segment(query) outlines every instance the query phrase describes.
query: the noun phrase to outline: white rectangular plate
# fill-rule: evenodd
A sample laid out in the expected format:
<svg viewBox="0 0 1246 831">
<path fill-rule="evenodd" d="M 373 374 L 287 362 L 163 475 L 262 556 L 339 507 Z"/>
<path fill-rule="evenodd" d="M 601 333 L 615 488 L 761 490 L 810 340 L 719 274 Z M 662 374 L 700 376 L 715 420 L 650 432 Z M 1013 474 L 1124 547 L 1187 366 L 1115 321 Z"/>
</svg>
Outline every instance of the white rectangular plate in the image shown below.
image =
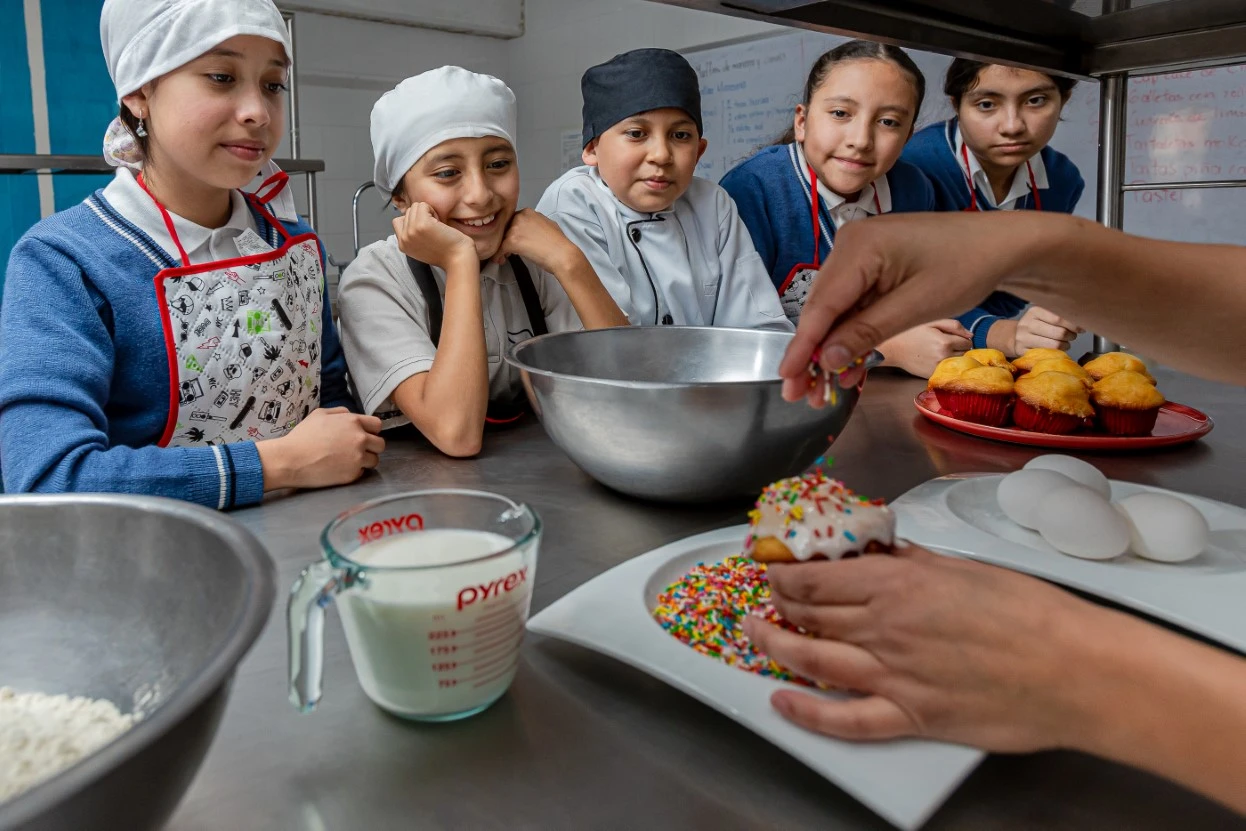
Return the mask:
<svg viewBox="0 0 1246 831">
<path fill-rule="evenodd" d="M 625 662 L 677 688 L 730 717 L 803 762 L 899 828 L 917 829 L 978 764 L 984 754 L 971 748 L 928 741 L 908 740 L 874 744 L 858 744 L 834 740 L 804 730 L 786 721 L 772 709 L 768 699 L 773 691 L 787 687 L 809 692 L 807 688 L 750 673 L 696 652 L 667 633 L 650 615 L 655 596 L 699 563 L 715 563 L 739 553 L 748 529 L 743 525 L 694 536 L 662 547 L 617 566 L 564 596 L 528 621 L 530 631 L 575 643 Z"/>
<path fill-rule="evenodd" d="M 1129 554 L 1107 561 L 1083 560 L 1059 553 L 1036 533 L 1015 524 L 999 508 L 994 493 L 1003 474 L 965 474 L 944 477 L 922 484 L 890 504 L 897 514 L 897 536 L 925 547 L 998 565 L 1030 574 L 1114 601 L 1245 652 L 1246 646 L 1246 510 L 1204 498 L 1121 481 L 1111 481 L 1113 501 L 1141 492 L 1167 493 L 1187 501 L 1205 516 L 1211 529 L 1210 548 L 1184 564 L 1147 561 Z"/>
</svg>

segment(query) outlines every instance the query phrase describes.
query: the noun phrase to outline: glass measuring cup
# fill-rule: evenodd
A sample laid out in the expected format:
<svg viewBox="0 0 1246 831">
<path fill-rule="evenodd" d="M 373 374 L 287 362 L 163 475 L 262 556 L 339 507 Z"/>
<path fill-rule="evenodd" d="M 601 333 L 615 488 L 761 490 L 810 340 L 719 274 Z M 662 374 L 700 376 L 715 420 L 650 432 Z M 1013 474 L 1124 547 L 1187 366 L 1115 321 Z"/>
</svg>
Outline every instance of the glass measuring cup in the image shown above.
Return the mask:
<svg viewBox="0 0 1246 831">
<path fill-rule="evenodd" d="M 306 567 L 292 586 L 288 605 L 290 701 L 303 712 L 313 710 L 321 697 L 324 608 L 336 601 L 359 683 L 375 704 L 400 717 L 425 721 L 450 721 L 482 712 L 506 691 L 514 677 L 529 610 L 542 524 L 530 507 L 491 493 L 466 490 L 427 490 L 380 498 L 352 508 L 331 521 L 320 537 L 325 559 Z"/>
</svg>

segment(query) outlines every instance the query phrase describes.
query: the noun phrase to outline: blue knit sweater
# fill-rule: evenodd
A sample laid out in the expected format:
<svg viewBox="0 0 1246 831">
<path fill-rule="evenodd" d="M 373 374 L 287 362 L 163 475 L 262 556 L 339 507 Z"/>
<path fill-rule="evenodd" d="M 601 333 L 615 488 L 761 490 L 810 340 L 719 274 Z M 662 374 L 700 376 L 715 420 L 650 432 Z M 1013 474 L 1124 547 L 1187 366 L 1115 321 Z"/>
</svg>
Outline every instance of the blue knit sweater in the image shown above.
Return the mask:
<svg viewBox="0 0 1246 831">
<path fill-rule="evenodd" d="M 972 205 L 963 163 L 955 154 L 957 118 L 926 127 L 914 135 L 903 151 L 902 158 L 922 170 L 933 184 L 938 211 L 963 211 Z M 1073 213 L 1084 190 L 1084 180 L 1075 164 L 1066 156 L 1047 145 L 1039 152 L 1047 173 L 1048 187 L 1038 189 L 1043 211 Z M 986 348 L 987 332 L 998 320 L 1014 318 L 1026 308 L 1026 301 L 1005 292 L 995 292 L 980 305 L 958 317 L 959 321 L 972 332 L 974 348 Z M 1036 204 L 1032 193 L 1018 200 L 1017 209 L 1034 210 Z M 978 208 L 983 211 L 996 210 L 979 189 L 976 201 Z"/>
<path fill-rule="evenodd" d="M 812 262 L 814 244 L 809 187 L 805 178 L 797 172 L 794 144 L 767 147 L 735 167 L 722 178 L 720 185 L 731 195 L 776 288 L 781 288 L 793 265 Z M 935 198 L 931 185 L 919 169 L 900 161 L 886 175 L 891 196 L 891 212 L 915 212 L 935 210 Z M 819 208 L 819 218 L 824 235 L 818 250 L 823 261 L 828 254 L 827 235 L 833 243 L 835 227 L 823 203 Z"/>
<path fill-rule="evenodd" d="M 0 313 L 0 467 L 6 492 L 119 492 L 167 496 L 218 508 L 258 503 L 264 494 L 262 468 L 254 441 L 209 447 L 157 448 L 168 416 L 170 372 L 153 279 L 160 269 L 178 266 L 142 231 L 121 217 L 98 191 L 83 203 L 41 221 L 23 236 L 10 255 Z M 345 365 L 326 296 L 323 304 L 321 406 L 353 406 L 345 381 Z M 279 234 L 254 210 L 258 233 L 276 247 Z M 302 222 L 286 226 L 291 236 L 312 231 Z"/>
</svg>

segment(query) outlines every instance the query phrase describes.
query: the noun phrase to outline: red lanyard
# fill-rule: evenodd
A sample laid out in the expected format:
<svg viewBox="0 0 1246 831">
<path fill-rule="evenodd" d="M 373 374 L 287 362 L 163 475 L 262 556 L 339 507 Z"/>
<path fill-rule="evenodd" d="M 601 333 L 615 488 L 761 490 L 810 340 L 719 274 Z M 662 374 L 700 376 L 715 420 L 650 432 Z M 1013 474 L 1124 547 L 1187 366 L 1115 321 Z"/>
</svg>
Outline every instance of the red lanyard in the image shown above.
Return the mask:
<svg viewBox="0 0 1246 831">
<path fill-rule="evenodd" d="M 818 191 L 818 179 L 811 165 L 807 165 L 811 188 L 811 201 L 812 223 L 814 242 L 814 248 L 813 265 L 820 266 L 819 252 L 820 230 L 820 205 Z M 883 213 L 876 185 L 873 196 L 878 215 Z"/>
<path fill-rule="evenodd" d="M 962 144 L 961 154 L 964 161 L 964 171 L 971 200 L 971 205 L 965 210 L 975 212 L 979 211 L 976 196 L 976 188 L 971 177 L 967 145 Z M 1041 199 L 1030 162 L 1027 160 L 1026 164 L 1031 192 L 1034 203 L 1034 210 L 1042 211 Z"/>
<path fill-rule="evenodd" d="M 289 236 L 282 224 L 265 209 L 263 202 L 274 197 L 285 183 L 280 177 L 287 177 L 285 173 L 281 172 L 267 180 L 260 186 L 261 193 L 267 188 L 275 186 L 275 190 L 268 194 L 265 200 L 258 199 L 250 194 L 243 193 L 244 198 L 278 231 L 282 238 L 288 240 Z M 164 205 L 151 194 L 143 179 L 142 172 L 136 176 L 136 181 L 156 205 L 161 214 L 170 237 L 177 248 L 183 267 L 191 266 L 188 256 L 181 243 L 170 215 Z"/>
</svg>

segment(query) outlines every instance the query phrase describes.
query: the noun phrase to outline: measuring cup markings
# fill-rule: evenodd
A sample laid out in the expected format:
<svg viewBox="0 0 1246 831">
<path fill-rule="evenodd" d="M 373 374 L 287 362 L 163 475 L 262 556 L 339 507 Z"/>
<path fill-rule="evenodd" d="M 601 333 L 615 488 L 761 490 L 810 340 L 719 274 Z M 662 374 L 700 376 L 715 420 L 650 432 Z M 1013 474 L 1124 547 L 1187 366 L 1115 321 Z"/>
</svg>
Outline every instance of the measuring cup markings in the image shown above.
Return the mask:
<svg viewBox="0 0 1246 831">
<path fill-rule="evenodd" d="M 517 631 L 523 626 L 522 621 L 516 618 L 506 620 L 502 620 L 489 626 L 476 628 L 468 631 L 467 634 L 473 636 L 477 641 L 491 638 L 502 632 L 509 631 Z"/>
<path fill-rule="evenodd" d="M 488 652 L 503 646 L 510 644 L 522 636 L 522 630 L 490 640 L 485 643 L 476 644 L 474 650 L 474 655 L 479 655 L 483 652 Z"/>
</svg>

